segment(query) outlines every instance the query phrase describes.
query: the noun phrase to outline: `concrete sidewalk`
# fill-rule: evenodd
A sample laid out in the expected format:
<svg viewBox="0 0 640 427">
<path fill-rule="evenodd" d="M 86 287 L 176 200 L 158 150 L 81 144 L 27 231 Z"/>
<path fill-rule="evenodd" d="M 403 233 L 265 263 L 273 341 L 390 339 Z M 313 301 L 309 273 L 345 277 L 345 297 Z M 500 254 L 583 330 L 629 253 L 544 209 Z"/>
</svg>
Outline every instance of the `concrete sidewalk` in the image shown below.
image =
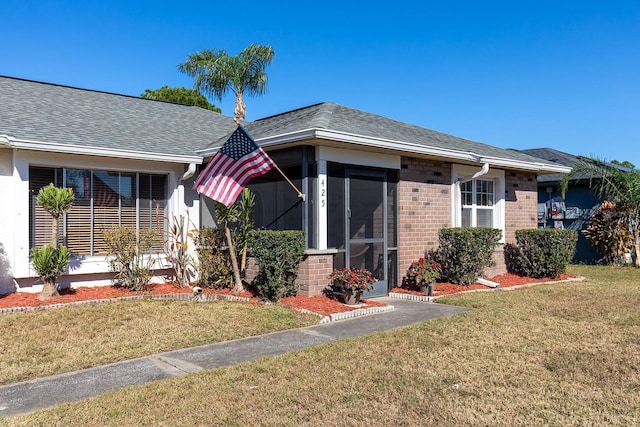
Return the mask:
<svg viewBox="0 0 640 427">
<path fill-rule="evenodd" d="M 449 316 L 469 309 L 432 303 L 386 298 L 376 298 L 376 300 L 394 306 L 395 310 L 308 327 L 168 352 L 79 371 L 12 384 L 0 387 L 0 416 L 5 417 L 22 414 L 64 402 L 74 401 L 98 395 L 107 391 L 213 368 L 228 366 L 266 356 L 276 355 L 318 344 L 322 344 L 345 338 L 367 335 L 376 332 L 388 330 L 435 318 Z"/>
</svg>

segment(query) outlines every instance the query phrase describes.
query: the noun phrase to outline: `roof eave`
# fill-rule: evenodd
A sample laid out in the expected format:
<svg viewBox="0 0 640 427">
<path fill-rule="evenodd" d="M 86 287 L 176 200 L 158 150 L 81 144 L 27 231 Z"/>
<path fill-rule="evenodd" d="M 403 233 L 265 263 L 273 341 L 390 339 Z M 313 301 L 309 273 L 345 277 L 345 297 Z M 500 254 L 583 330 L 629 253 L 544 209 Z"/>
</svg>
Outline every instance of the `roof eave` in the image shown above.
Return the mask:
<svg viewBox="0 0 640 427">
<path fill-rule="evenodd" d="M 194 163 L 201 164 L 203 160 L 202 156 L 176 155 L 169 155 L 165 153 L 159 153 L 130 150 L 115 149 L 100 147 L 92 147 L 70 144 L 66 144 L 51 142 L 19 139 L 6 135 L 0 135 L 0 144 L 4 145 L 10 148 L 35 151 L 54 152 L 58 153 L 120 158 L 151 161 L 159 161 L 171 163 Z"/>
<path fill-rule="evenodd" d="M 264 138 L 256 139 L 260 146 L 265 148 L 288 144 L 294 142 L 316 138 L 344 142 L 357 145 L 386 149 L 403 152 L 409 154 L 417 154 L 443 158 L 453 160 L 480 163 L 489 163 L 494 166 L 531 171 L 542 173 L 567 173 L 571 171 L 570 167 L 558 165 L 553 165 L 537 162 L 529 162 L 511 159 L 487 156 L 472 152 L 448 149 L 407 142 L 384 139 L 324 129 L 313 128 Z M 204 156 L 211 155 L 219 148 L 202 151 L 197 153 Z"/>
</svg>

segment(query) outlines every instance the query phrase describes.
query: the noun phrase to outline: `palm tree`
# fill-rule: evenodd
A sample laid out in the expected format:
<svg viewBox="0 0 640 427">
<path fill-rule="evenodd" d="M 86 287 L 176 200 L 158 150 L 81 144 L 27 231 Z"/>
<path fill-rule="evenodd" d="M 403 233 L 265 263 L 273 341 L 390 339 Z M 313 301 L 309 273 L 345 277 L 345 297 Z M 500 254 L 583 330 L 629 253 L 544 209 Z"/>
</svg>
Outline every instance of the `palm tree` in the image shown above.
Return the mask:
<svg viewBox="0 0 640 427">
<path fill-rule="evenodd" d="M 248 46 L 237 55 L 232 57 L 223 50 L 203 50 L 188 56 L 186 61 L 178 66 L 178 70 L 196 79 L 193 87 L 202 93 L 213 96 L 221 102 L 223 96 L 230 90 L 235 94 L 236 100 L 234 112 L 237 125 L 245 118 L 246 106 L 243 100 L 243 95 L 261 95 L 266 92 L 267 78 L 265 67 L 271 63 L 274 55 L 273 49 L 268 45 L 264 46 L 256 44 Z"/>
<path fill-rule="evenodd" d="M 69 188 L 57 188 L 51 182 L 49 185 L 40 189 L 36 199 L 36 203 L 52 215 L 52 246 L 58 247 L 58 223 L 60 215 L 70 209 L 74 201 L 74 197 L 73 190 Z"/>
<path fill-rule="evenodd" d="M 633 237 L 636 257 L 635 264 L 640 268 L 640 170 L 633 168 L 629 169 L 612 164 L 602 160 L 586 158 L 581 158 L 569 174 L 565 175 L 560 185 L 563 197 L 567 190 L 570 180 L 586 176 L 598 196 L 606 199 L 611 202 L 618 203 L 626 207 L 621 212 Z"/>
<path fill-rule="evenodd" d="M 70 209 L 74 201 L 74 194 L 72 189 L 68 188 L 57 188 L 52 184 L 42 188 L 39 192 L 36 199 L 36 203 L 52 215 L 52 241 L 50 245 L 32 249 L 31 254 L 33 267 L 42 279 L 44 283 L 43 288 L 38 298 L 43 300 L 59 296 L 55 283 L 58 277 L 64 274 L 68 264 L 70 255 L 66 247 L 58 245 L 58 223 L 60 215 Z"/>
</svg>

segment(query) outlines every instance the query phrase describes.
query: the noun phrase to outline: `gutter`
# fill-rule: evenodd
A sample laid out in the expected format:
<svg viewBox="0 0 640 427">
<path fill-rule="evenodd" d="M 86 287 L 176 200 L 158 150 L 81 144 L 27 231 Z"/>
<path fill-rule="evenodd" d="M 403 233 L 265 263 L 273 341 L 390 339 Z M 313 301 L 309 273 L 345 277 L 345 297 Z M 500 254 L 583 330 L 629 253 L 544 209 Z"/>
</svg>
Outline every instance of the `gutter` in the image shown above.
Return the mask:
<svg viewBox="0 0 640 427">
<path fill-rule="evenodd" d="M 476 163 L 489 163 L 496 167 L 512 168 L 536 172 L 553 173 L 569 173 L 571 168 L 564 166 L 539 162 L 532 162 L 488 156 L 483 156 L 475 152 L 456 150 L 401 141 L 365 136 L 332 130 L 316 128 L 309 128 L 297 131 L 261 138 L 255 140 L 262 148 L 274 147 L 284 144 L 302 141 L 315 138 L 348 143 L 363 146 L 399 151 L 412 155 L 419 154 L 443 158 L 449 160 L 458 160 Z M 196 152 L 201 156 L 208 157 L 218 151 L 220 147 L 216 147 Z"/>
<path fill-rule="evenodd" d="M 142 160 L 158 161 L 174 163 L 192 163 L 201 164 L 203 160 L 202 156 L 173 155 L 168 155 L 165 153 L 159 153 L 98 147 L 91 147 L 79 145 L 19 139 L 8 135 L 0 135 L 0 144 L 16 149 L 62 153 L 67 154 L 74 154 Z"/>
</svg>

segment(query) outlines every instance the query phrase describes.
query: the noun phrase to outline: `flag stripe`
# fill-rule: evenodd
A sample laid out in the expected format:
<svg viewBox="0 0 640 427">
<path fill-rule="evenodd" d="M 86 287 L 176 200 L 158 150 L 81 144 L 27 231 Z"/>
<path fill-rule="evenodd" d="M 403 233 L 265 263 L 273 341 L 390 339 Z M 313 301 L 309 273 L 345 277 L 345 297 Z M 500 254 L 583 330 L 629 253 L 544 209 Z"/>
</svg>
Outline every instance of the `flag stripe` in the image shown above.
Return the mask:
<svg viewBox="0 0 640 427">
<path fill-rule="evenodd" d="M 247 182 L 254 177 L 262 175 L 271 169 L 275 165 L 269 157 L 251 138 L 242 127 L 238 127 L 217 153 L 212 158 L 208 165 L 199 175 L 194 184 L 194 188 L 200 193 L 224 204 L 228 207 L 233 204 Z"/>
</svg>

